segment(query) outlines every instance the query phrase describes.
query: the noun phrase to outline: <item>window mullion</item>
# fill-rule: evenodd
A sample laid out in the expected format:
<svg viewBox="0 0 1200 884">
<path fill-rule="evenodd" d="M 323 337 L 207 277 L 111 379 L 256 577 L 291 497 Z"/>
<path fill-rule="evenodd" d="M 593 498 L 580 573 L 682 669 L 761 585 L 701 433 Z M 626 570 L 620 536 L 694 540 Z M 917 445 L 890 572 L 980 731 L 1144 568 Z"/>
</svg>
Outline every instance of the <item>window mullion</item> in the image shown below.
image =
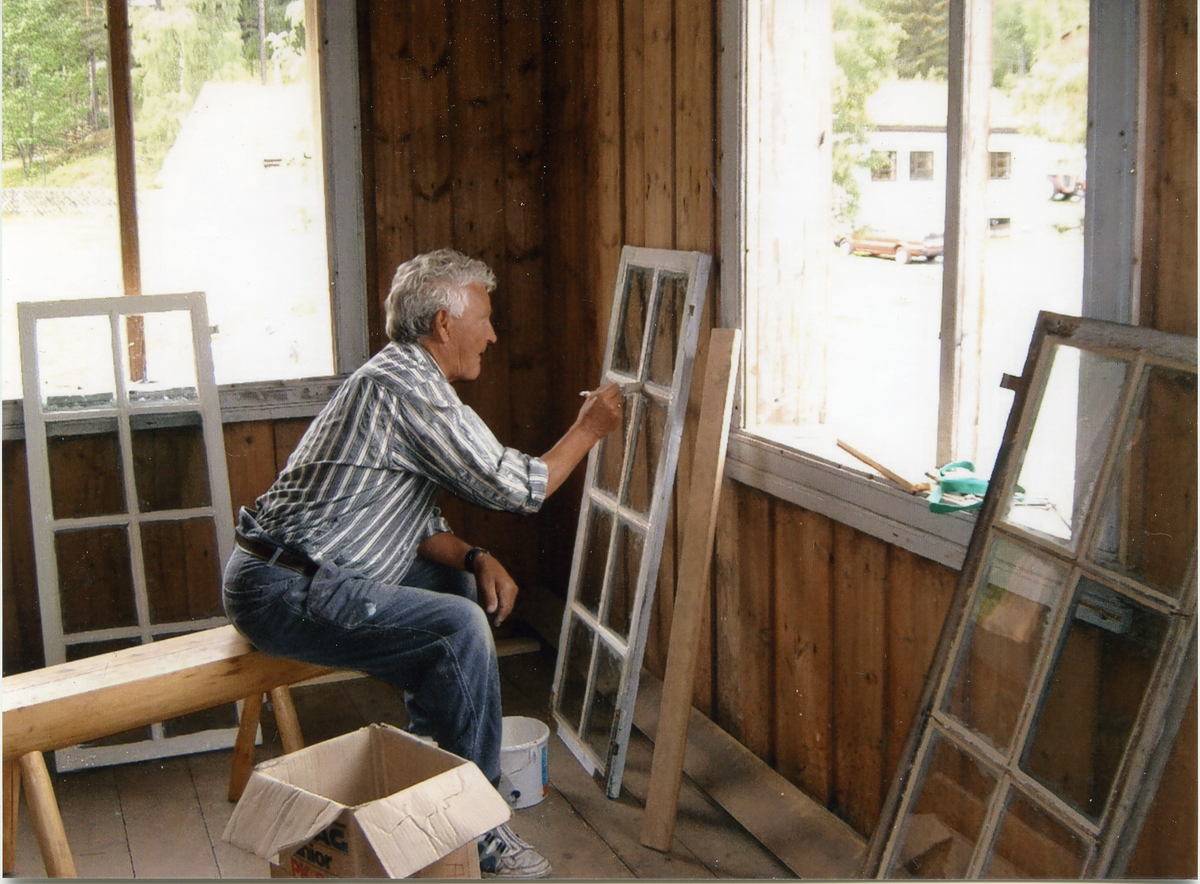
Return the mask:
<svg viewBox="0 0 1200 884">
<path fill-rule="evenodd" d="M 109 71 L 116 165 L 117 195 L 124 294 L 138 295 L 142 294 L 141 284 L 140 251 L 137 219 L 134 132 L 128 9 L 125 0 L 107 0 Z"/>
<path fill-rule="evenodd" d="M 984 254 L 987 232 L 986 189 L 989 173 L 989 96 L 992 79 L 992 7 L 990 2 L 951 2 L 949 20 L 949 72 L 947 134 L 946 225 L 942 306 L 937 463 L 978 458 L 978 420 L 981 389 L 980 378 L 981 330 L 984 281 Z"/>
</svg>

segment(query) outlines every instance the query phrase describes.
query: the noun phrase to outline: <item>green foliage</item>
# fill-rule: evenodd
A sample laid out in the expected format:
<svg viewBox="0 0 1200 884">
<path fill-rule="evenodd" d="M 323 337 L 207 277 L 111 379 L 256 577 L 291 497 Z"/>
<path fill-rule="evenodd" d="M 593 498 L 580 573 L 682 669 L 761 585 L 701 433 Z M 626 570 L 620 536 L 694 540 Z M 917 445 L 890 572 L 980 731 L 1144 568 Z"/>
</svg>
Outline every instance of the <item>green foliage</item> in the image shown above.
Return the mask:
<svg viewBox="0 0 1200 884">
<path fill-rule="evenodd" d="M 859 189 L 853 173 L 868 162 L 866 100 L 892 71 L 898 44 L 904 34 L 898 25 L 888 23 L 880 11 L 869 8 L 860 0 L 837 0 L 834 7 L 833 45 L 835 64 L 833 80 L 833 117 L 834 138 L 832 153 L 834 193 L 834 219 L 841 224 L 853 226 L 858 209 Z"/>
<path fill-rule="evenodd" d="M 993 36 L 993 87 L 1008 88 L 1018 79 L 1028 74 L 1035 54 L 1035 48 L 1032 41 L 1025 11 L 1028 5 L 1020 0 L 996 0 L 994 7 Z"/>
<path fill-rule="evenodd" d="M 136 7 L 131 10 L 133 68 L 131 72 L 135 112 L 135 123 L 140 171 L 155 172 L 175 138 L 200 89 L 207 81 L 237 79 L 245 76 L 238 45 L 237 5 L 233 0 L 160 0 L 157 7 Z"/>
<path fill-rule="evenodd" d="M 296 23 L 297 17 L 292 0 L 263 0 L 263 17 L 265 21 L 265 30 L 262 36 L 269 46 L 268 59 L 273 58 L 271 50 L 279 52 L 286 48 L 299 55 L 303 55 L 304 43 L 303 18 L 303 0 L 299 4 L 298 28 Z M 259 75 L 260 48 L 259 43 L 259 0 L 240 0 L 237 18 L 240 34 L 242 55 L 246 68 Z"/>
<path fill-rule="evenodd" d="M 894 70 L 900 79 L 914 79 L 919 78 L 945 80 L 948 72 L 948 0 L 874 0 L 888 20 L 901 26 L 902 36 L 897 47 Z"/>
<path fill-rule="evenodd" d="M 3 12 L 3 143 L 5 156 L 20 156 L 25 174 L 32 174 L 35 158 L 41 168 L 48 158 L 87 136 L 88 131 L 101 123 L 98 97 L 107 91 L 93 64 L 97 47 L 104 44 L 103 20 L 85 18 L 77 3 L 70 0 L 5 0 Z"/>
<path fill-rule="evenodd" d="M 1086 20 L 1083 24 L 1040 52 L 1027 77 L 1016 83 L 1013 89 L 1014 108 L 1020 117 L 1023 130 L 1056 141 L 1081 146 L 1085 143 L 1087 127 L 1088 37 Z"/>
<path fill-rule="evenodd" d="M 97 139 L 108 126 L 106 67 L 107 47 L 103 1 L 91 0 L 89 17 L 81 0 L 3 0 L 3 144 L 5 157 L 19 156 L 28 175 L 36 171 L 39 184 L 61 163 L 82 163 L 88 155 L 107 150 L 111 158 L 111 138 Z M 161 165 L 202 87 L 206 82 L 243 80 L 258 72 L 258 0 L 159 0 L 153 5 L 130 6 L 134 126 L 140 173 L 151 174 Z M 269 33 L 261 35 L 280 77 L 295 76 L 304 58 L 304 0 L 264 0 Z"/>
</svg>

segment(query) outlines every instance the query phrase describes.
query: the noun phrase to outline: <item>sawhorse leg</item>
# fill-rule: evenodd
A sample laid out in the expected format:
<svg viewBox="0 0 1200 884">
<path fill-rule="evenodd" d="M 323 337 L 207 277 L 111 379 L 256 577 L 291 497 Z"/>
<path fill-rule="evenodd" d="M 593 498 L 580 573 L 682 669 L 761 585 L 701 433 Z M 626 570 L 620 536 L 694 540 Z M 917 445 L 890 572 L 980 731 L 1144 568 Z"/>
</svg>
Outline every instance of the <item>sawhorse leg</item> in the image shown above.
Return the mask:
<svg viewBox="0 0 1200 884">
<path fill-rule="evenodd" d="M 229 801 L 238 801 L 251 774 L 254 763 L 255 739 L 260 721 L 263 695 L 257 694 L 243 700 L 238 734 L 234 745 L 228 793 Z M 270 694 L 284 754 L 296 751 L 304 746 L 297 715 L 288 686 L 281 686 L 271 690 Z"/>
<path fill-rule="evenodd" d="M 16 760 L 4 763 L 3 774 L 3 876 L 8 877 L 15 876 L 15 853 L 17 822 L 17 812 L 20 790 L 20 767 Z"/>
<path fill-rule="evenodd" d="M 17 812 L 20 793 L 23 785 L 32 823 L 48 877 L 73 877 L 77 875 L 44 756 L 41 752 L 31 752 L 15 762 L 5 763 L 4 804 L 4 872 L 7 876 L 15 871 L 15 851 Z"/>
</svg>

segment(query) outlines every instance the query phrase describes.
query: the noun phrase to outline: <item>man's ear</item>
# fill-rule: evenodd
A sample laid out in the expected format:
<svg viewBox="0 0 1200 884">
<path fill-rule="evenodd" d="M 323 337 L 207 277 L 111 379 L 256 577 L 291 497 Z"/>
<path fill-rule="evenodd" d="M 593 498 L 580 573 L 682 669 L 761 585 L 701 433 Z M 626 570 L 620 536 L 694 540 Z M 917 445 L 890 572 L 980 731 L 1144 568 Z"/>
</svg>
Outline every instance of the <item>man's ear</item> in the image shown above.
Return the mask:
<svg viewBox="0 0 1200 884">
<path fill-rule="evenodd" d="M 431 336 L 439 343 L 447 343 L 449 340 L 450 313 L 447 309 L 443 308 L 436 312 L 432 325 Z"/>
</svg>

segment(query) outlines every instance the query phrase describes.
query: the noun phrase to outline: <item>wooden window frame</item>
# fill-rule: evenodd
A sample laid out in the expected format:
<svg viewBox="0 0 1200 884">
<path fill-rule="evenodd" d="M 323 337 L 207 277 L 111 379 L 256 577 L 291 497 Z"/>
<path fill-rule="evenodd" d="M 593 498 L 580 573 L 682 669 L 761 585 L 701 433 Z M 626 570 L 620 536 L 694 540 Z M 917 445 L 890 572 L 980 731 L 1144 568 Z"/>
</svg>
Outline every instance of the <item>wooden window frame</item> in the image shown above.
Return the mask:
<svg viewBox="0 0 1200 884">
<path fill-rule="evenodd" d="M 1128 324 L 1137 315 L 1138 285 L 1134 261 L 1140 249 L 1140 231 L 1135 212 L 1141 194 L 1135 172 L 1145 105 L 1139 2 L 1127 0 L 1112 4 L 1091 0 L 1090 24 L 1088 140 L 1089 184 L 1085 238 L 1083 315 Z M 742 370 L 727 458 L 726 476 L 950 567 L 961 568 L 974 521 L 973 512 L 931 516 L 925 500 L 869 473 L 783 443 L 747 428 L 748 388 L 756 372 Z M 978 16 L 986 15 L 989 41 L 991 10 L 962 0 L 950 0 L 950 68 L 947 171 L 947 201 L 941 338 L 943 342 L 937 463 L 951 462 L 955 450 L 973 449 L 970 430 L 954 416 L 978 410 L 979 380 L 963 357 L 964 333 L 978 317 L 978 281 L 972 287 L 966 280 L 969 268 L 982 266 L 978 255 L 987 232 L 971 235 L 958 224 L 962 197 L 952 182 L 962 177 L 971 152 L 986 184 L 988 158 L 985 138 L 973 143 L 963 134 L 971 130 L 967 116 L 980 110 L 965 97 L 988 90 L 990 77 L 971 73 L 969 35 L 981 32 Z M 743 360 L 748 370 L 754 365 L 755 334 L 747 324 L 746 225 L 756 212 L 748 202 L 747 168 L 756 161 L 745 145 L 755 112 L 744 99 L 757 87 L 757 74 L 747 62 L 751 49 L 749 17 L 762 14 L 753 0 L 726 0 L 721 4 L 719 77 L 722 156 L 720 298 L 721 324 L 743 329 Z M 804 7 L 820 26 L 831 5 L 823 0 L 810 0 Z"/>
<path fill-rule="evenodd" d="M 994 483 L 985 502 L 908 741 L 864 861 L 863 877 L 893 877 L 909 814 L 916 809 L 935 745 L 944 743 L 989 771 L 995 781 L 964 878 L 978 878 L 987 870 L 1011 796 L 1018 795 L 1072 834 L 1085 848 L 1080 878 L 1123 877 L 1193 688 L 1196 647 L 1196 536 L 1176 586 L 1160 587 L 1100 555 L 1105 543 L 1106 504 L 1124 498 L 1124 459 L 1139 429 L 1139 416 L 1152 370 L 1175 372 L 1196 379 L 1195 339 L 1127 325 L 1041 313 L 998 459 Z M 1093 816 L 1073 806 L 1026 767 L 1034 733 L 1067 632 L 1073 625 L 1078 586 L 1095 581 L 1126 602 L 1161 615 L 1166 624 L 1158 654 L 1103 804 Z M 1056 348 L 1070 348 L 1121 363 L 1126 371 L 1115 395 L 1118 407 L 1096 473 L 1094 491 L 1076 501 L 1079 512 L 1069 540 L 1039 532 L 1010 518 L 1020 475 L 1046 389 Z M 966 664 L 963 658 L 985 590 L 992 551 L 1003 543 L 1059 570 L 1063 592 L 1050 603 L 1048 618 L 1009 745 L 1000 747 L 949 711 L 949 696 Z"/>
<path fill-rule="evenodd" d="M 711 257 L 703 253 L 624 246 L 618 269 L 601 383 L 619 383 L 624 390 L 626 427 L 623 434 L 612 433 L 589 454 L 551 699 L 558 735 L 589 774 L 603 774 L 608 798 L 619 796 L 653 603 L 707 286 Z M 655 374 L 653 360 L 666 325 L 659 307 L 671 279 L 686 283 L 677 318 L 670 378 Z M 649 489 L 643 486 L 639 502 L 631 493 L 643 426 L 653 408 L 662 408 L 663 427 Z M 600 586 L 595 586 L 589 570 L 592 515 L 606 516 L 611 525 L 602 544 Z M 642 548 L 636 571 L 623 578 L 618 571 L 619 535 L 640 537 Z M 651 282 L 639 319 L 631 324 L 627 319 L 635 274 Z M 587 657 L 581 696 L 570 679 L 576 642 L 585 637 L 591 644 L 579 658 Z M 614 695 L 605 698 L 598 686 L 605 659 L 620 667 Z M 615 627 L 608 614 L 621 593 L 628 608 Z M 611 703 L 611 720 L 594 725 L 593 716 L 607 707 L 603 701 Z M 603 737 L 601 749 L 589 744 L 588 733 Z M 630 330 L 637 332 L 637 341 L 623 340 Z M 615 446 L 616 459 L 609 457 L 609 446 Z M 623 364 L 632 355 L 632 365 Z"/>
</svg>

